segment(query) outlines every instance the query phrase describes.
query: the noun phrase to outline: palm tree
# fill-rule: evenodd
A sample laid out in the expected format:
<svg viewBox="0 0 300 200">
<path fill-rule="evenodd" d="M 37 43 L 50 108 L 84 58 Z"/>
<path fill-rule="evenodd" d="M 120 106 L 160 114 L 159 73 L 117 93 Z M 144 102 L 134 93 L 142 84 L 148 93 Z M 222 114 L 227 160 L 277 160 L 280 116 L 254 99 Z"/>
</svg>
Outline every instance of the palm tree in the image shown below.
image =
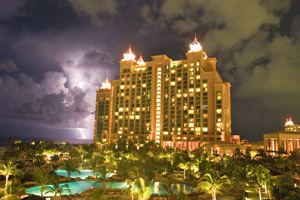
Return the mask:
<svg viewBox="0 0 300 200">
<path fill-rule="evenodd" d="M 71 173 L 74 172 L 78 172 L 80 175 L 80 172 L 77 167 L 77 166 L 73 160 L 67 160 L 65 163 L 64 168 L 62 169 L 66 170 L 68 174 L 68 178 L 70 179 Z"/>
<path fill-rule="evenodd" d="M 82 145 L 79 145 L 79 147 L 75 147 L 75 148 L 77 152 L 80 156 L 80 169 L 82 169 L 82 164 L 84 156 L 85 154 L 86 156 L 87 152 L 85 149 L 83 149 Z"/>
<path fill-rule="evenodd" d="M 90 167 L 92 171 L 92 177 L 96 178 L 95 177 L 95 172 L 98 167 L 99 162 L 98 157 L 94 156 L 91 158 L 90 165 Z"/>
<path fill-rule="evenodd" d="M 3 200 L 1 199 L 5 200 L 9 200 L 20 199 L 20 196 L 18 194 L 20 193 L 22 186 L 19 184 L 17 184 L 13 182 L 14 183 L 9 183 L 7 187 L 7 189 L 0 189 L 1 194 L 2 192 L 2 197 L 0 199 Z"/>
<path fill-rule="evenodd" d="M 126 179 L 125 182 L 129 185 L 129 189 L 131 194 L 132 200 L 133 200 L 135 194 L 137 193 L 135 189 L 136 185 L 137 179 Z"/>
<path fill-rule="evenodd" d="M 263 166 L 261 165 L 255 165 L 252 170 L 249 174 L 252 181 L 258 189 L 259 195 L 260 200 L 262 199 L 261 194 L 261 188 L 264 187 L 265 189 L 265 193 L 268 195 L 267 183 L 270 178 L 270 171 Z"/>
<path fill-rule="evenodd" d="M 190 168 L 190 163 L 188 162 L 185 163 L 179 163 L 178 168 L 179 166 L 179 168 L 184 170 L 184 178 L 183 176 L 184 180 L 186 176 L 185 177 L 186 171 L 187 170 Z"/>
<path fill-rule="evenodd" d="M 146 200 L 150 197 L 151 193 L 150 195 L 151 190 L 150 186 L 147 186 L 145 179 L 141 178 L 139 178 L 138 181 L 138 186 L 139 188 L 137 192 L 138 196 L 138 199 L 141 200 Z"/>
<path fill-rule="evenodd" d="M 99 181 L 95 182 L 94 184 L 101 182 L 102 182 L 102 187 L 104 188 L 106 184 L 107 181 L 108 183 L 108 172 L 106 167 L 104 166 L 102 166 L 96 170 L 99 172 L 96 176 L 97 179 L 98 177 Z"/>
<path fill-rule="evenodd" d="M 172 183 L 171 181 L 166 181 L 168 182 L 162 182 L 161 185 L 162 190 L 167 193 L 168 196 L 174 194 L 177 189 L 177 186 Z M 168 197 L 167 198 L 168 200 Z"/>
<path fill-rule="evenodd" d="M 46 185 L 50 183 L 50 178 L 51 178 L 50 174 L 48 170 L 39 170 L 35 175 L 35 180 L 37 184 L 41 186 L 41 191 L 40 189 L 41 195 L 42 198 L 43 196 L 44 190 L 47 189 Z"/>
<path fill-rule="evenodd" d="M 184 193 L 186 192 L 180 191 L 179 190 L 177 200 L 186 200 L 187 199 L 187 195 Z"/>
<path fill-rule="evenodd" d="M 52 185 L 50 186 L 45 186 L 47 187 L 46 190 L 45 194 L 52 193 L 54 196 L 54 200 L 58 199 L 57 198 L 57 196 L 61 195 L 62 193 L 66 191 L 66 192 L 70 192 L 72 190 L 68 189 L 68 185 L 66 184 L 60 184 L 60 178 L 56 176 L 52 176 L 54 177 L 51 177 L 51 181 Z"/>
<path fill-rule="evenodd" d="M 211 194 L 212 196 L 212 200 L 216 200 L 216 197 L 217 193 L 220 194 L 222 194 L 221 189 L 222 191 L 229 181 L 226 176 L 219 177 L 213 176 L 209 173 L 206 173 L 200 180 L 200 182 L 197 187 L 198 189 L 207 194 Z"/>
<path fill-rule="evenodd" d="M 19 165 L 17 164 L 12 163 L 14 162 L 9 161 L 9 162 L 2 164 L 0 164 L 0 174 L 5 176 L 5 181 L 6 179 L 5 185 L 5 189 L 7 189 L 8 180 L 10 175 L 13 175 L 17 173 L 18 171 L 17 166 Z"/>
</svg>

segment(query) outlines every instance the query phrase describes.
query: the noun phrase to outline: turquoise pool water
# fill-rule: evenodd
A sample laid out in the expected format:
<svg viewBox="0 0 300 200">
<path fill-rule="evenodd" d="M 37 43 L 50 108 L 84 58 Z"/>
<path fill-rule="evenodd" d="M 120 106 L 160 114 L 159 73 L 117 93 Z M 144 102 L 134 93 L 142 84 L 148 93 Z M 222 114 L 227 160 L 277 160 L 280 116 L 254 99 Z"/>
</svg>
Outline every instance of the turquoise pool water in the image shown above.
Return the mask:
<svg viewBox="0 0 300 200">
<path fill-rule="evenodd" d="M 78 178 L 78 177 L 82 179 L 84 179 L 90 176 L 92 176 L 92 170 L 78 170 L 80 171 L 80 175 L 78 172 L 72 172 L 70 177 L 73 178 Z M 54 172 L 59 176 L 69 177 L 68 176 L 68 174 L 66 170 L 59 169 Z M 109 173 L 108 172 L 107 177 L 110 177 L 115 174 L 113 173 Z M 100 174 L 99 172 L 95 172 L 95 174 Z"/>
<path fill-rule="evenodd" d="M 77 181 L 75 182 L 63 183 L 59 185 L 66 184 L 67 184 L 69 189 L 70 189 L 70 192 L 64 191 L 63 194 L 64 195 L 79 194 L 92 188 L 102 187 L 102 183 L 101 182 L 97 183 L 94 182 L 96 181 Z M 120 189 L 127 188 L 129 187 L 127 183 L 125 182 L 108 182 L 107 186 L 105 187 L 111 188 L 115 188 Z M 155 193 L 156 194 L 167 194 L 161 190 L 160 187 L 160 182 L 155 182 L 151 184 L 151 194 Z M 187 193 L 191 193 L 191 185 L 179 183 L 175 183 L 178 189 L 176 192 L 177 194 L 177 191 L 183 191 Z M 40 195 L 40 191 L 41 187 L 40 186 L 36 186 L 25 190 L 25 193 L 29 194 Z M 50 193 L 46 195 L 44 196 L 52 196 L 54 195 Z"/>
</svg>

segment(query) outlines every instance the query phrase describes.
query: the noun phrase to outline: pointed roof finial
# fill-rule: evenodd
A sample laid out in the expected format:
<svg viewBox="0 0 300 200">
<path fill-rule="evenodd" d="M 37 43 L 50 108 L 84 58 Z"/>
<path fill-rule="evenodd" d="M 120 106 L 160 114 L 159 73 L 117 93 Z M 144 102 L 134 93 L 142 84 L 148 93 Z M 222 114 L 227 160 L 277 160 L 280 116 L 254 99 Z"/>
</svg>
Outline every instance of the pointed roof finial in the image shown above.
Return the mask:
<svg viewBox="0 0 300 200">
<path fill-rule="evenodd" d="M 195 36 L 194 41 L 188 46 L 190 46 L 190 50 L 187 52 L 197 52 L 202 51 L 204 56 L 204 59 L 207 59 L 207 55 L 206 54 L 203 50 L 201 45 L 200 44 L 197 40 L 196 33 Z"/>
<path fill-rule="evenodd" d="M 145 65 L 146 64 L 142 58 L 142 53 L 140 51 L 140 57 L 137 61 L 138 64 L 141 65 Z"/>
<path fill-rule="evenodd" d="M 124 54 L 123 53 L 123 57 L 122 61 L 129 61 L 130 60 L 135 61 L 135 56 L 131 50 L 131 44 L 129 44 L 129 48 L 127 52 Z"/>
<path fill-rule="evenodd" d="M 102 87 L 99 89 L 107 89 L 105 90 L 109 89 L 110 90 L 111 88 L 111 84 L 108 79 L 108 75 L 106 75 L 106 80 L 102 83 Z"/>
<path fill-rule="evenodd" d="M 294 124 L 292 120 L 292 118 L 287 118 L 286 121 L 285 126 L 291 125 L 295 125 Z"/>
</svg>

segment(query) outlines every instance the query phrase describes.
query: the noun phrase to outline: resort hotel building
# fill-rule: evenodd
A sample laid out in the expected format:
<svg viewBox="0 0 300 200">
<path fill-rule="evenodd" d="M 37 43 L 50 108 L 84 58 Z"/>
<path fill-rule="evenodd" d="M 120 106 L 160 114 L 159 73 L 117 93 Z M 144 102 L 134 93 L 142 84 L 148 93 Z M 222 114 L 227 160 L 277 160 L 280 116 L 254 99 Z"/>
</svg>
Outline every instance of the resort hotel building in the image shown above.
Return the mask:
<svg viewBox="0 0 300 200">
<path fill-rule="evenodd" d="M 264 134 L 264 142 L 265 150 L 267 155 L 272 155 L 274 156 L 280 154 L 288 154 L 291 152 L 296 151 L 300 152 L 300 125 L 298 125 L 294 124 L 291 118 L 286 119 L 285 127 L 285 131 L 276 131 L 278 132 Z"/>
<path fill-rule="evenodd" d="M 110 144 L 115 144 L 117 149 L 121 145 L 127 148 L 138 148 L 150 141 L 154 141 L 164 146 L 177 147 L 181 149 L 194 149 L 206 143 L 217 141 L 227 141 L 235 143 L 239 143 L 240 139 L 238 135 L 231 135 L 231 117 L 230 82 L 223 82 L 219 74 L 216 69 L 216 58 L 208 58 L 196 38 L 189 46 L 190 48 L 186 54 L 186 60 L 173 60 L 165 55 L 157 55 L 153 56 L 151 61 L 144 62 L 141 56 L 137 61 L 130 47 L 120 62 L 120 80 L 110 80 L 106 79 L 102 86 L 97 92 L 95 119 L 94 142 L 107 142 Z"/>
</svg>

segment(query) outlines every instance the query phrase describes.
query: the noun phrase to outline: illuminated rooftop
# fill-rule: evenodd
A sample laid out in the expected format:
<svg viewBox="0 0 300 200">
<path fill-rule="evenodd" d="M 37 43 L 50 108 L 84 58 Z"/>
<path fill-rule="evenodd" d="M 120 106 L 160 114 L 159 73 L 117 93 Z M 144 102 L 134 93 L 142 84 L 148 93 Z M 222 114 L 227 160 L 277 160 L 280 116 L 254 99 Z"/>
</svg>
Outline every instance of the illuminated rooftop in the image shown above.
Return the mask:
<svg viewBox="0 0 300 200">
<path fill-rule="evenodd" d="M 124 55 L 123 53 L 123 57 L 122 61 L 131 61 L 129 60 L 135 61 L 135 57 L 136 57 L 131 50 L 131 48 L 130 46 L 128 50 Z"/>
<path fill-rule="evenodd" d="M 145 65 L 146 64 L 142 58 L 142 56 L 140 56 L 140 57 L 137 61 L 138 65 Z"/>
<path fill-rule="evenodd" d="M 190 46 L 190 50 L 187 52 L 198 52 L 202 51 L 204 55 L 204 59 L 208 58 L 207 57 L 206 53 L 203 51 L 201 44 L 197 41 L 197 37 L 195 37 L 194 41 L 188 46 Z"/>
<path fill-rule="evenodd" d="M 111 87 L 111 83 L 107 80 L 109 79 L 107 77 L 106 80 L 102 83 L 102 87 L 99 89 L 109 89 L 110 91 Z"/>
<path fill-rule="evenodd" d="M 285 126 L 291 125 L 295 125 L 294 124 L 292 120 L 292 118 L 288 118 L 287 120 L 286 118 Z"/>
</svg>

